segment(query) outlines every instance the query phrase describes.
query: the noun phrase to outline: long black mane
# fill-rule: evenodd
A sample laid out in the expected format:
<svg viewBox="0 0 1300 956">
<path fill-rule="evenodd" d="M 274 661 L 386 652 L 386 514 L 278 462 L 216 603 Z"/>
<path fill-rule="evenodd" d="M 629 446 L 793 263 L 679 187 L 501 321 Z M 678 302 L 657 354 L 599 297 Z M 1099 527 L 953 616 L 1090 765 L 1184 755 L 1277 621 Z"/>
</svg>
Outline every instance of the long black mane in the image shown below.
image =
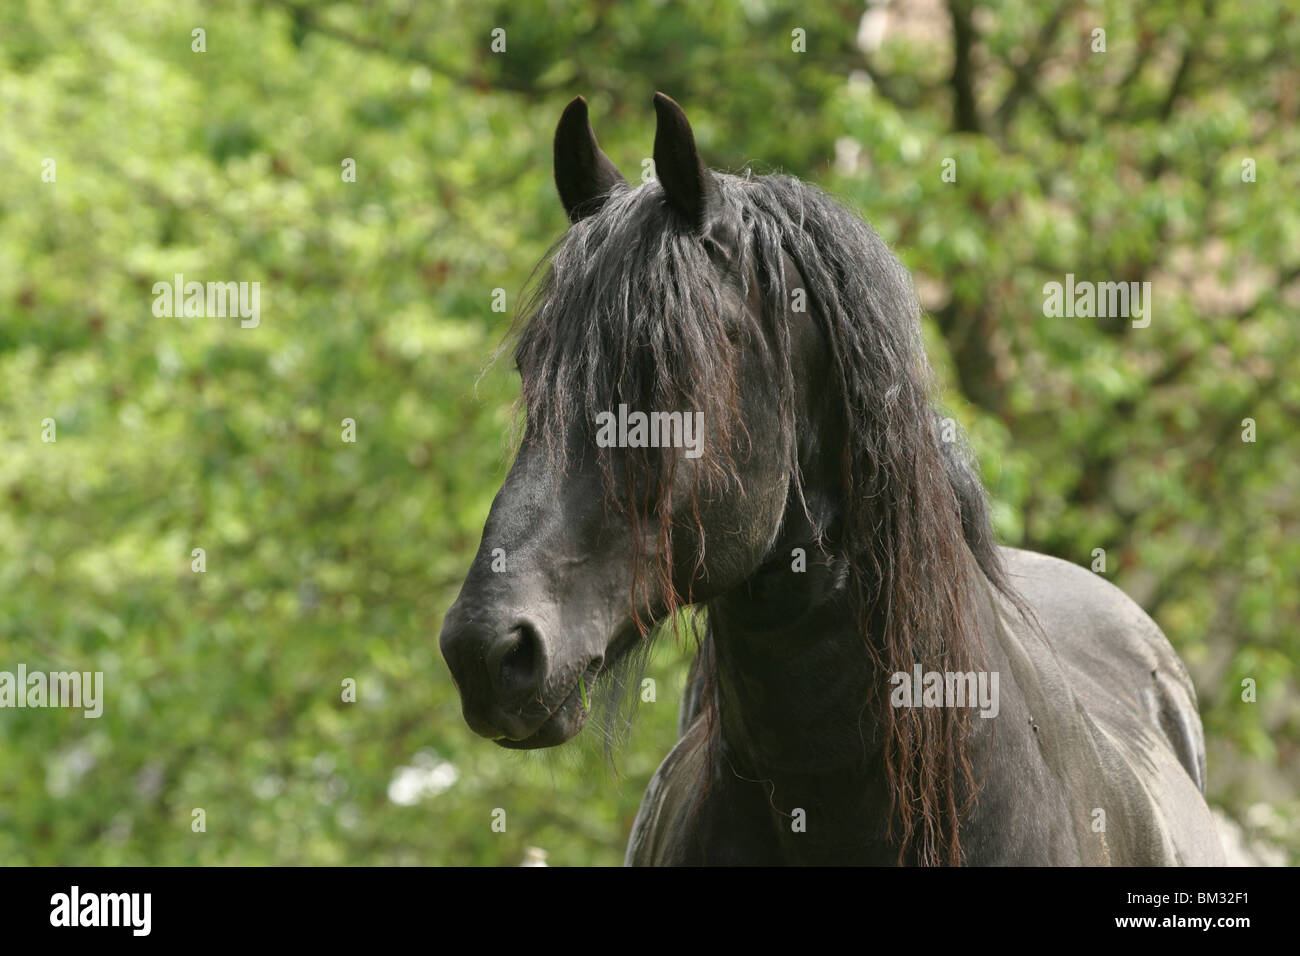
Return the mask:
<svg viewBox="0 0 1300 956">
<path fill-rule="evenodd" d="M 757 281 L 762 315 L 737 312 L 718 274 L 717 254 L 671 211 L 658 184 L 615 187 L 600 211 L 574 224 L 551 251 L 545 271 L 519 318 L 515 358 L 522 377 L 526 428 L 552 450 L 562 467 L 574 450 L 573 433 L 621 402 L 640 408 L 701 410 L 710 424 L 702 482 L 687 502 L 673 501 L 668 489 L 678 456 L 598 449 L 608 504 L 637 521 L 652 511 L 659 519 L 661 565 L 651 570 L 669 596 L 665 614 L 691 599 L 674 591 L 669 541 L 674 515 L 697 514 L 698 497 L 738 483 L 729 429 L 741 429 L 736 400 L 745 383 L 736 379 L 740 342 L 762 322 L 784 322 L 792 289 L 805 288 L 809 310 L 825 331 L 847 440 L 838 452 L 842 478 L 840 526 L 829 543 L 849 564 L 847 586 L 868 654 L 881 676 L 872 711 L 882 734 L 896 830 L 902 849 L 921 863 L 960 862 L 957 820 L 975 790 L 969 757 L 970 717 L 966 708 L 891 708 L 886 675 L 921 664 L 925 670 L 969 671 L 977 575 L 1011 596 L 990 528 L 982 487 L 962 442 L 942 442 L 921 335 L 920 313 L 909 274 L 865 221 L 816 188 L 791 177 L 715 174 L 719 203 L 713 214 L 722 233 L 739 238 L 730 281 L 743 300 Z M 800 488 L 793 410 L 794 375 L 788 327 L 777 327 L 773 374 L 781 384 L 781 453 Z"/>
</svg>

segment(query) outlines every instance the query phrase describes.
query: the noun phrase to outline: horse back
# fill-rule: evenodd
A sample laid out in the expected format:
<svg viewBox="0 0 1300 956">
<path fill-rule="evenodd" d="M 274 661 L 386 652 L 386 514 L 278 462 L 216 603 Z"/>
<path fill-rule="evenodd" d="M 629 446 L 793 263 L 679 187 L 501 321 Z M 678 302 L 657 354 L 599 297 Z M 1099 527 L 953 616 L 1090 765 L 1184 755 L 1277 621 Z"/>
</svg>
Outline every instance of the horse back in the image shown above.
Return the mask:
<svg viewBox="0 0 1300 956">
<path fill-rule="evenodd" d="M 1052 754 L 1053 740 L 1038 733 L 1034 739 L 1047 761 L 1082 768 L 1082 790 L 1071 798 L 1094 833 L 1100 830 L 1107 862 L 1138 865 L 1223 863 L 1221 844 L 1203 793 L 1205 786 L 1205 747 L 1194 687 L 1181 660 L 1153 620 L 1123 592 L 1090 571 L 1053 557 L 1003 547 L 1002 554 L 1010 581 L 1036 615 L 1039 630 L 1007 605 L 1002 609 L 1003 637 L 1023 663 L 1015 677 L 1026 697 L 1042 694 L 1043 706 L 1058 710 L 1054 717 L 1079 729 L 1089 746 L 1073 744 L 1068 753 Z"/>
</svg>

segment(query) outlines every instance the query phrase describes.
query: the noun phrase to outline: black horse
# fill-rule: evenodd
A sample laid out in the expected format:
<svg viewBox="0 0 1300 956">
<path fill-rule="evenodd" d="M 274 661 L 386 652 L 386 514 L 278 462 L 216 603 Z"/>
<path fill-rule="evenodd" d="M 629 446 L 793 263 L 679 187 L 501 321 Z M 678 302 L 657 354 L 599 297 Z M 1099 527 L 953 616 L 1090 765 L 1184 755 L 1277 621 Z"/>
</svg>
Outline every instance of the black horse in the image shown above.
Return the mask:
<svg viewBox="0 0 1300 956">
<path fill-rule="evenodd" d="M 581 97 L 566 108 L 554 138 L 555 181 L 571 222 L 521 318 L 515 349 L 525 411 L 523 444 L 486 521 L 482 544 L 439 638 L 472 730 L 512 749 L 562 744 L 585 725 L 596 690 L 615 701 L 634 681 L 652 628 L 688 606 L 703 607 L 705 624 L 681 710 L 679 740 L 649 785 L 627 849 L 628 863 L 1203 864 L 1223 861 L 1206 801 L 1204 743 L 1192 683 L 1155 623 L 1120 591 L 1090 572 L 1051 557 L 995 545 L 982 488 L 960 439 L 932 407 L 917 304 L 908 274 L 873 229 L 817 189 L 789 177 L 717 174 L 702 164 L 685 113 L 667 96 L 656 94 L 655 180 L 632 189 L 597 145 Z M 690 423 L 702 423 L 703 441 L 689 445 Z"/>
</svg>

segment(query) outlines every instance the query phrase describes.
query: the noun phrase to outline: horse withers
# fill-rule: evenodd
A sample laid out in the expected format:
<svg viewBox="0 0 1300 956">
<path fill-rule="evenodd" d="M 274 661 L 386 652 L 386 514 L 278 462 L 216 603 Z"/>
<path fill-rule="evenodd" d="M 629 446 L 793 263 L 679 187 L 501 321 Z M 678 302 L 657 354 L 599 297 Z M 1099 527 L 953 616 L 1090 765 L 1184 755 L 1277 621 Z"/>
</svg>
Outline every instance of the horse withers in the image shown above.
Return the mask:
<svg viewBox="0 0 1300 956">
<path fill-rule="evenodd" d="M 699 646 L 681 706 L 678 741 L 651 781 L 629 839 L 627 863 L 1102 864 L 1212 864 L 1223 856 L 1206 800 L 1204 742 L 1193 687 L 1182 664 L 1154 622 L 1116 587 L 1067 561 L 996 545 L 971 457 L 934 410 L 916 300 L 908 273 L 869 225 L 814 187 L 787 176 L 722 175 L 704 166 L 684 112 L 667 96 L 656 94 L 655 180 L 632 188 L 598 146 L 581 97 L 566 107 L 554 139 L 555 181 L 570 223 L 521 315 L 514 345 L 526 417 L 520 450 L 488 514 L 481 545 L 439 639 L 472 730 L 510 749 L 563 744 L 585 726 L 593 695 L 615 707 L 645 657 L 652 630 L 687 607 L 704 610 Z M 686 423 L 699 425 L 693 455 L 684 443 Z"/>
</svg>

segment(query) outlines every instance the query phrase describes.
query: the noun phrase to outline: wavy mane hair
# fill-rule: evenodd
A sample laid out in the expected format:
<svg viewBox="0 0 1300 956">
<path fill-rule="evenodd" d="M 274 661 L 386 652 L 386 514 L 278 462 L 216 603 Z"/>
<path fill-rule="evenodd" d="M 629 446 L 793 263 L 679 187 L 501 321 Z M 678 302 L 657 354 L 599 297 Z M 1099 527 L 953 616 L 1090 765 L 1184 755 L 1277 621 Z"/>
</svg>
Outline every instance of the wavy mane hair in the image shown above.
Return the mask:
<svg viewBox="0 0 1300 956">
<path fill-rule="evenodd" d="M 980 576 L 1021 605 L 1008 584 L 989 525 L 983 489 L 963 442 L 940 442 L 938 414 L 930 402 L 931 374 L 921 342 L 920 312 L 909 274 L 865 221 L 814 187 L 788 176 L 737 176 L 714 173 L 718 207 L 709 211 L 740 245 L 729 280 L 747 297 L 750 275 L 758 276 L 761 316 L 727 314 L 717 268 L 697 234 L 668 208 L 661 185 L 615 186 L 599 211 L 575 223 L 542 261 L 547 267 L 516 322 L 515 361 L 521 373 L 524 423 L 564 467 L 573 452 L 573 430 L 625 401 L 630 407 L 701 410 L 710 424 L 701 480 L 684 501 L 674 501 L 670 490 L 678 456 L 653 450 L 597 449 L 609 507 L 629 517 L 639 541 L 648 514 L 657 517 L 660 565 L 650 570 L 667 601 L 653 616 L 661 620 L 692 599 L 674 590 L 671 539 L 675 519 L 688 519 L 700 533 L 697 561 L 704 560 L 698 502 L 722 488 L 745 493 L 728 450 L 744 427 L 737 410 L 739 345 L 761 323 L 777 323 L 772 373 L 781 384 L 781 448 L 803 501 L 794 420 L 791 335 L 784 323 L 789 290 L 800 285 L 828 341 L 845 442 L 836 451 L 841 492 L 839 528 L 818 530 L 849 568 L 845 585 L 868 656 L 880 677 L 866 703 L 880 729 L 891 801 L 890 836 L 900 841 L 899 863 L 960 864 L 958 821 L 977 791 L 970 760 L 970 711 L 966 708 L 891 708 L 886 675 L 921 664 L 925 670 L 968 672 L 974 654 L 974 586 Z M 638 682 L 617 675 L 612 681 L 622 691 Z M 707 687 L 711 654 L 699 655 Z M 645 581 L 633 582 L 634 607 Z M 786 255 L 800 275 L 787 275 Z"/>
</svg>

